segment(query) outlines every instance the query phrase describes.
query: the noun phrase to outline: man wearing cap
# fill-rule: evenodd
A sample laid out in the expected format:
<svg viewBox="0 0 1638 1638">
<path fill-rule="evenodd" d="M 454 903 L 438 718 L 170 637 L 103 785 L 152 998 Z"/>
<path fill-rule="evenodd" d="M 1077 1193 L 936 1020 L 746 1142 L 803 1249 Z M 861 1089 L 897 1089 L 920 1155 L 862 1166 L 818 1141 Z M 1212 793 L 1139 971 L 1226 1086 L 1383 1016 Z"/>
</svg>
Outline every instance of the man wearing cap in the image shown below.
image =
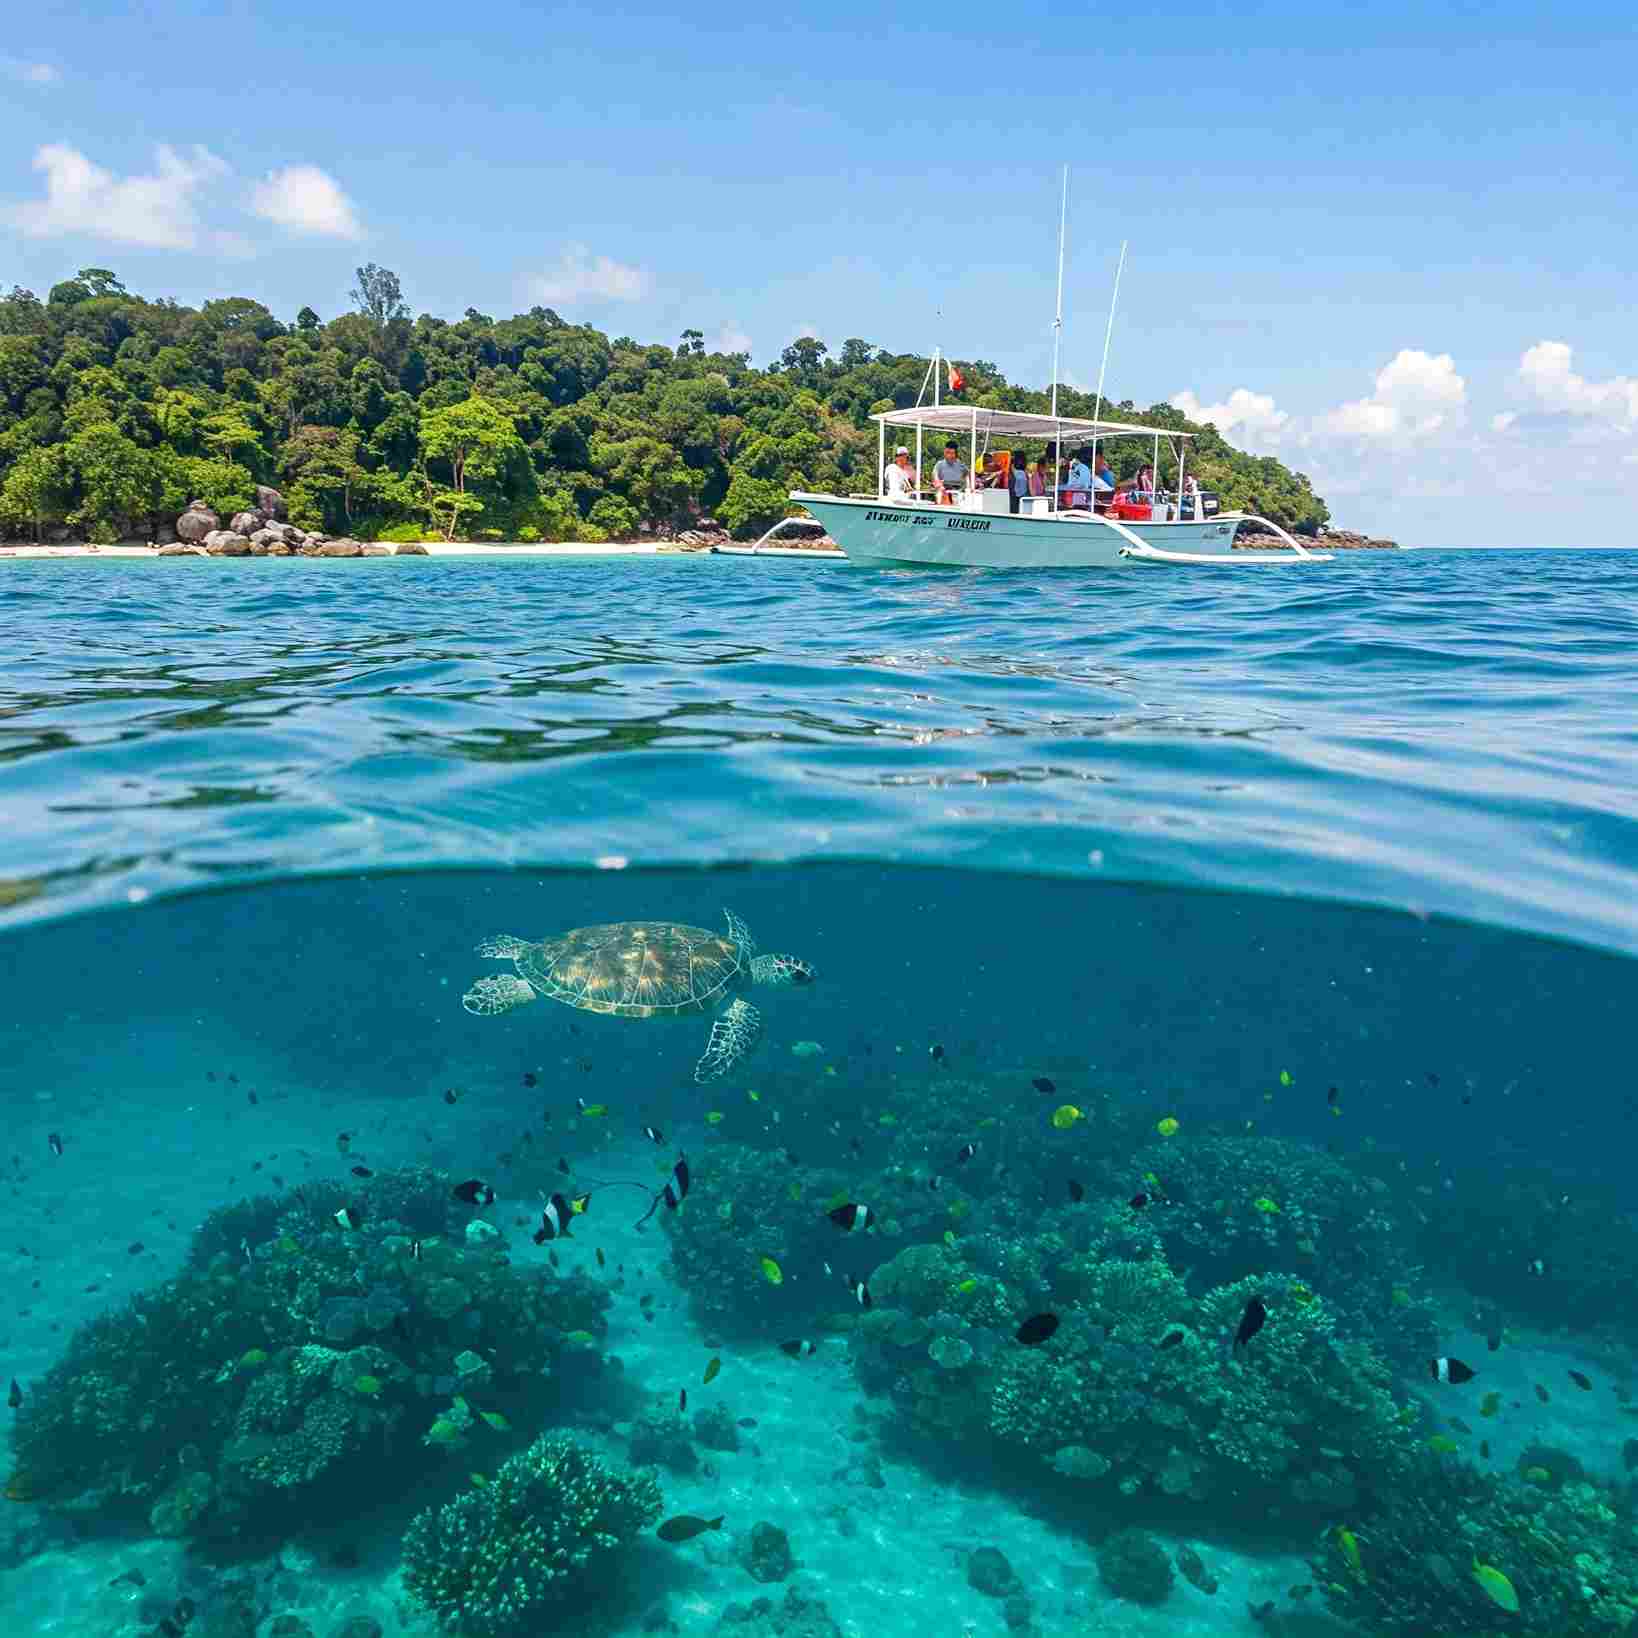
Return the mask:
<svg viewBox="0 0 1638 1638">
<path fill-rule="evenodd" d="M 909 501 L 916 497 L 916 474 L 910 463 L 910 452 L 907 446 L 898 446 L 893 459 L 885 466 L 883 474 L 883 493 L 886 500 Z"/>
<path fill-rule="evenodd" d="M 933 472 L 935 496 L 939 505 L 953 505 L 955 493 L 965 490 L 968 472 L 966 464 L 960 460 L 956 443 L 952 441 L 945 445 L 943 459 L 936 463 Z"/>
</svg>

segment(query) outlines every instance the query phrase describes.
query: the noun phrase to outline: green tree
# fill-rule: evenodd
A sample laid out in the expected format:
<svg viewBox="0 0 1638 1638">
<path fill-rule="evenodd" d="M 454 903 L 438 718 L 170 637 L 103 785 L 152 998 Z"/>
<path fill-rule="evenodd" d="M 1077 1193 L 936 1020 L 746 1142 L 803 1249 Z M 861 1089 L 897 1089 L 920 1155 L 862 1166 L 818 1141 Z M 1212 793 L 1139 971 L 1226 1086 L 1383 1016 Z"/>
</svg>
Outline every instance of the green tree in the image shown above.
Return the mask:
<svg viewBox="0 0 1638 1638">
<path fill-rule="evenodd" d="M 27 450 L 11 467 L 0 490 L 0 520 L 12 524 L 31 523 L 35 542 L 43 541 L 46 522 L 60 522 L 64 517 L 69 495 L 69 476 L 65 468 L 64 452 L 61 446 L 37 446 Z"/>
<path fill-rule="evenodd" d="M 157 452 L 139 447 L 112 423 L 103 422 L 85 427 L 68 440 L 63 457 L 78 500 L 67 520 L 85 530 L 88 540 L 110 542 L 119 539 L 121 529 L 152 518 L 160 504 L 165 470 Z"/>
<path fill-rule="evenodd" d="M 465 495 L 469 480 L 480 481 L 497 477 L 509 456 L 522 449 L 511 419 L 487 399 L 475 394 L 464 401 L 423 413 L 420 420 L 420 447 L 423 460 L 447 464 L 451 474 L 451 487 L 456 495 Z"/>
<path fill-rule="evenodd" d="M 355 270 L 358 282 L 349 295 L 359 312 L 382 330 L 395 321 L 409 319 L 409 309 L 403 298 L 399 279 L 396 274 L 372 262 Z"/>
</svg>

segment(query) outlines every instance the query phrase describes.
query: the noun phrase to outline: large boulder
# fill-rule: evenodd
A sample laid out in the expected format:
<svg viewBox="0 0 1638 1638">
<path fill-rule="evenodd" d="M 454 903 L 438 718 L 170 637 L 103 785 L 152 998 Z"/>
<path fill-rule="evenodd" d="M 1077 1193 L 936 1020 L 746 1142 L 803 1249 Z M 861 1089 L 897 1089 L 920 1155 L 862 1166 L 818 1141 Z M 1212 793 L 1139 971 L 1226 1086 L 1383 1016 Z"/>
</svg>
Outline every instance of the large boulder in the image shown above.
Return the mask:
<svg viewBox="0 0 1638 1638">
<path fill-rule="evenodd" d="M 202 543 L 207 554 L 234 557 L 251 555 L 251 542 L 246 536 L 231 530 L 215 530 L 205 536 Z"/>
<path fill-rule="evenodd" d="M 257 486 L 255 492 L 255 508 L 262 513 L 264 520 L 275 520 L 284 521 L 287 517 L 286 501 L 281 492 L 266 486 Z"/>
<path fill-rule="evenodd" d="M 209 554 L 202 547 L 184 543 L 172 543 L 158 547 L 157 555 L 161 557 L 183 557 L 206 556 Z"/>
<path fill-rule="evenodd" d="M 253 555 L 265 555 L 271 546 L 287 544 L 286 527 L 274 524 L 260 528 L 250 534 Z"/>
<path fill-rule="evenodd" d="M 268 520 L 260 511 L 243 511 L 233 516 L 230 525 L 231 529 L 248 537 L 253 536 Z"/>
<path fill-rule="evenodd" d="M 364 543 L 361 555 L 369 557 L 383 557 L 393 555 L 393 549 L 392 545 Z"/>
<path fill-rule="evenodd" d="M 410 555 L 429 556 L 430 554 L 426 545 L 419 542 L 404 542 L 397 545 L 395 555 Z"/>
<path fill-rule="evenodd" d="M 325 557 L 340 558 L 360 557 L 365 553 L 361 543 L 356 540 L 344 537 L 326 541 L 317 548 L 317 555 Z"/>
<path fill-rule="evenodd" d="M 202 501 L 194 500 L 176 522 L 176 533 L 179 540 L 188 543 L 200 543 L 208 534 L 221 528 L 220 517 Z"/>
</svg>

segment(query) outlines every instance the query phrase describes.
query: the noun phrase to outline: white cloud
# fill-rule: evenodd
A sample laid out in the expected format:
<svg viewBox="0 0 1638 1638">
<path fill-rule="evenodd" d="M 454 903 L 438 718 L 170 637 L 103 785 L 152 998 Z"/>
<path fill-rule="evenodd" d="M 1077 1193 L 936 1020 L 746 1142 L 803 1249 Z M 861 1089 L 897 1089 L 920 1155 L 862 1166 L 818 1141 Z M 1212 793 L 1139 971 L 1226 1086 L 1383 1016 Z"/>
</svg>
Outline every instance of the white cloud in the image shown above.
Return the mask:
<svg viewBox="0 0 1638 1638">
<path fill-rule="evenodd" d="M 1521 385 L 1537 405 L 1546 411 L 1612 422 L 1626 428 L 1638 423 L 1638 379 L 1616 376 L 1602 382 L 1590 381 L 1572 369 L 1572 347 L 1564 342 L 1542 341 L 1523 352 L 1517 374 Z"/>
<path fill-rule="evenodd" d="M 52 238 L 81 234 L 115 243 L 170 249 L 193 249 L 201 235 L 195 197 L 201 188 L 227 173 L 226 164 L 198 145 L 185 155 L 164 144 L 157 148 L 153 174 L 116 177 L 70 146 L 52 143 L 37 150 L 32 167 L 45 176 L 45 198 L 6 208 L 2 218 L 29 238 Z"/>
<path fill-rule="evenodd" d="M 705 341 L 708 352 L 730 354 L 752 352 L 752 339 L 735 321 L 727 320 Z"/>
<path fill-rule="evenodd" d="M 1213 425 L 1225 436 L 1233 435 L 1233 441 L 1246 447 L 1261 446 L 1265 447 L 1277 444 L 1291 420 L 1289 413 L 1278 409 L 1272 395 L 1254 392 L 1242 386 L 1232 390 L 1225 401 L 1214 404 L 1203 404 L 1191 390 L 1174 394 L 1168 402 L 1194 422 Z"/>
<path fill-rule="evenodd" d="M 1490 423 L 1492 431 L 1498 434 L 1503 434 L 1509 431 L 1518 418 L 1517 412 L 1508 411 L 1494 414 Z"/>
<path fill-rule="evenodd" d="M 555 265 L 545 271 L 528 275 L 524 281 L 526 291 L 533 300 L 545 304 L 568 304 L 580 301 L 627 302 L 644 299 L 652 287 L 652 279 L 647 271 L 602 255 L 593 257 L 585 245 L 572 245 L 566 248 Z"/>
<path fill-rule="evenodd" d="M 354 240 L 363 236 L 351 201 L 331 175 L 312 165 L 294 165 L 270 173 L 252 192 L 250 206 L 252 213 L 280 226 L 300 233 Z"/>
<path fill-rule="evenodd" d="M 1461 424 L 1466 400 L 1466 385 L 1449 354 L 1432 355 L 1420 349 L 1403 349 L 1379 371 L 1371 397 L 1347 402 L 1320 419 L 1319 431 L 1339 439 L 1377 441 L 1409 436 L 1423 438 L 1438 431 L 1451 429 Z"/>
<path fill-rule="evenodd" d="M 791 331 L 786 340 L 787 346 L 802 338 L 822 339 L 818 327 L 811 323 L 804 322 L 799 324 Z"/>
<path fill-rule="evenodd" d="M 0 56 L 0 75 L 22 84 L 40 87 L 52 86 L 60 83 L 62 78 L 60 71 L 53 65 L 43 61 L 23 59 L 11 56 Z"/>
</svg>

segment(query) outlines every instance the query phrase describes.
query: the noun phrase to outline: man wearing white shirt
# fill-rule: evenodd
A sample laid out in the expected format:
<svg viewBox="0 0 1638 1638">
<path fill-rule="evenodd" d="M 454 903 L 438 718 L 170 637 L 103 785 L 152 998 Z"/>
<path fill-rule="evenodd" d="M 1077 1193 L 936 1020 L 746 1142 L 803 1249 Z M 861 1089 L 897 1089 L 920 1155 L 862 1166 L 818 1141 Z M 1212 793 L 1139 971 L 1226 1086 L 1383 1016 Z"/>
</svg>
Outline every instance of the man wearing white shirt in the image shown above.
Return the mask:
<svg viewBox="0 0 1638 1638">
<path fill-rule="evenodd" d="M 1092 486 L 1092 472 L 1078 454 L 1070 461 L 1065 486 L 1065 507 L 1086 509 L 1089 505 Z"/>
<path fill-rule="evenodd" d="M 885 466 L 883 474 L 883 498 L 896 501 L 909 501 L 916 497 L 916 474 L 910 463 L 910 452 L 906 446 L 900 446 L 896 449 L 894 459 Z"/>
</svg>

